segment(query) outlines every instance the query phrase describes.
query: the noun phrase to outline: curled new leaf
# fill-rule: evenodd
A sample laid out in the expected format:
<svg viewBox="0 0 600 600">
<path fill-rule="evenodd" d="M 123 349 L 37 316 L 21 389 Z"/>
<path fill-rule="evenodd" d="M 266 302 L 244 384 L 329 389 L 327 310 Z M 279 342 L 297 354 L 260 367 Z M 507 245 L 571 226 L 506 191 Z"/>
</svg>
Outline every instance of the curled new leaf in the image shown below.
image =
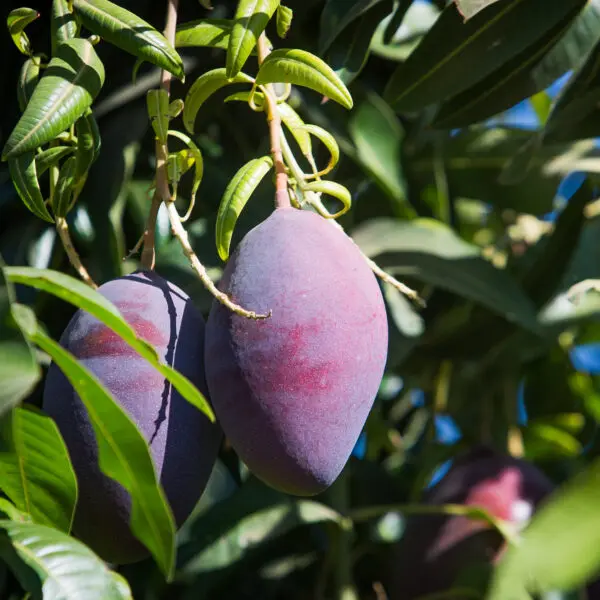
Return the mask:
<svg viewBox="0 0 600 600">
<path fill-rule="evenodd" d="M 3 160 L 32 150 L 52 140 L 71 125 L 85 113 L 100 90 L 104 81 L 104 68 L 92 45 L 88 40 L 78 38 L 61 43 L 56 54 L 51 61 L 43 76 L 36 87 L 23 115 L 12 132 L 3 150 Z"/>
<path fill-rule="evenodd" d="M 210 96 L 223 87 L 229 84 L 238 83 L 253 83 L 252 78 L 243 73 L 238 73 L 234 78 L 228 79 L 225 68 L 217 68 L 204 74 L 197 79 L 188 91 L 184 104 L 183 117 L 183 121 L 186 128 L 190 133 L 193 133 L 195 120 L 198 112 L 202 105 Z"/>
<path fill-rule="evenodd" d="M 164 88 L 148 90 L 146 98 L 147 100 L 147 111 L 154 131 L 157 138 L 161 144 L 165 144 L 167 140 L 167 135 L 169 123 L 169 95 Z"/>
<path fill-rule="evenodd" d="M 30 151 L 8 160 L 10 174 L 14 185 L 21 199 L 27 208 L 38 217 L 49 222 L 54 222 L 52 217 L 47 209 L 42 196 L 37 176 L 35 158 L 33 151 Z"/>
<path fill-rule="evenodd" d="M 53 146 L 35 156 L 35 164 L 37 172 L 37 176 L 40 177 L 49 168 L 56 165 L 64 158 L 74 152 L 74 147 L 64 146 Z"/>
<path fill-rule="evenodd" d="M 344 214 L 351 208 L 351 195 L 349 191 L 345 186 L 333 181 L 315 181 L 305 185 L 303 191 L 308 192 L 312 192 L 324 194 L 333 197 L 342 202 L 343 206 L 337 213 L 332 214 L 327 211 L 319 204 L 314 205 L 318 212 L 325 217 L 335 219 Z"/>
<path fill-rule="evenodd" d="M 161 33 L 145 21 L 133 13 L 107 0 L 74 0 L 73 4 L 77 18 L 87 29 L 115 45 L 135 56 L 170 72 L 179 79 L 184 79 L 184 69 L 182 59 Z"/>
<path fill-rule="evenodd" d="M 74 198 L 78 196 L 85 183 L 89 169 L 97 158 L 100 152 L 101 140 L 98 126 L 90 109 L 75 124 L 75 131 L 77 138 L 75 181 Z"/>
<path fill-rule="evenodd" d="M 41 16 L 36 10 L 29 8 L 23 7 L 12 10 L 7 17 L 7 24 L 9 32 L 17 48 L 25 55 L 31 55 L 32 51 L 28 37 L 24 31 L 25 27 L 32 22 Z"/>
<path fill-rule="evenodd" d="M 53 0 L 51 18 L 51 39 L 52 55 L 55 55 L 58 45 L 63 42 L 77 37 L 77 24 L 74 16 L 70 8 L 67 0 Z"/>
<path fill-rule="evenodd" d="M 339 160 L 340 152 L 338 144 L 333 135 L 324 129 L 318 126 L 309 124 L 310 125 L 303 125 L 302 129 L 314 136 L 322 142 L 330 153 L 330 159 L 327 166 L 322 170 L 318 172 L 319 177 L 325 175 L 331 171 L 335 167 Z"/>
<path fill-rule="evenodd" d="M 281 38 L 285 38 L 291 26 L 293 16 L 293 12 L 291 8 L 281 5 L 277 8 L 276 19 L 276 23 L 277 33 Z"/>
<path fill-rule="evenodd" d="M 58 179 L 52 200 L 53 210 L 57 217 L 65 217 L 71 208 L 75 181 L 76 166 L 77 160 L 76 156 L 71 156 L 61 167 Z"/>
<path fill-rule="evenodd" d="M 240 72 L 248 58 L 256 46 L 259 37 L 264 30 L 279 4 L 279 0 L 240 0 L 235 15 L 235 20 L 231 32 L 227 52 L 226 71 L 228 79 L 234 77 Z"/>
<path fill-rule="evenodd" d="M 22 66 L 17 84 L 17 96 L 20 110 L 23 112 L 27 105 L 39 80 L 41 58 L 38 54 L 27 59 Z"/>
<path fill-rule="evenodd" d="M 312 147 L 311 138 L 304 122 L 295 110 L 288 103 L 282 103 L 278 105 L 279 113 L 282 121 L 290 131 L 304 155 L 308 157 L 312 155 Z"/>
<path fill-rule="evenodd" d="M 256 84 L 281 83 L 288 83 L 310 88 L 337 102 L 348 109 L 352 108 L 353 102 L 350 93 L 344 84 L 330 67 L 318 57 L 306 51 L 295 49 L 278 49 L 269 54 L 260 67 L 256 80 Z"/>
<path fill-rule="evenodd" d="M 218 210 L 216 225 L 216 243 L 219 256 L 224 261 L 228 259 L 230 246 L 234 227 L 241 212 L 259 183 L 273 166 L 273 162 L 270 156 L 263 157 L 251 160 L 238 171 L 230 182 L 225 191 Z"/>
</svg>

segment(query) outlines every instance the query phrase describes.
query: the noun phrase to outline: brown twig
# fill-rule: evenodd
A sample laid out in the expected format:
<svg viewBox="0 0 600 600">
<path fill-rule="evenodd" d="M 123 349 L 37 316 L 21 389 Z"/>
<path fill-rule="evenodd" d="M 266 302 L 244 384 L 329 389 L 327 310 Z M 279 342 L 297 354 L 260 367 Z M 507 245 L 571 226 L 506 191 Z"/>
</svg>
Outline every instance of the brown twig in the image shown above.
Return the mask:
<svg viewBox="0 0 600 600">
<path fill-rule="evenodd" d="M 286 208 L 291 206 L 288 190 L 288 177 L 282 154 L 280 135 L 281 127 L 281 120 L 278 109 L 274 91 L 270 84 L 264 86 L 267 121 L 269 126 L 271 153 L 275 169 L 275 184 L 276 190 L 275 201 L 277 208 Z M 261 65 L 270 52 L 268 48 L 266 37 L 263 31 L 257 42 L 258 60 L 259 66 Z"/>
<path fill-rule="evenodd" d="M 153 196 L 144 234 L 143 248 L 140 260 L 143 268 L 150 270 L 154 269 L 155 263 L 155 238 L 156 222 L 161 203 L 170 199 L 170 192 L 168 184 L 167 162 L 168 154 L 168 145 L 156 140 L 156 179 L 157 183 L 155 192 Z M 168 0 L 166 20 L 164 35 L 170 45 L 174 47 L 179 0 Z M 162 69 L 160 86 L 169 96 L 172 77 L 172 73 Z"/>
<path fill-rule="evenodd" d="M 56 217 L 55 222 L 57 231 L 69 260 L 71 264 L 75 269 L 83 281 L 91 287 L 97 289 L 98 287 L 89 274 L 87 270 L 82 263 L 78 254 L 72 243 L 67 223 L 64 217 Z"/>
</svg>

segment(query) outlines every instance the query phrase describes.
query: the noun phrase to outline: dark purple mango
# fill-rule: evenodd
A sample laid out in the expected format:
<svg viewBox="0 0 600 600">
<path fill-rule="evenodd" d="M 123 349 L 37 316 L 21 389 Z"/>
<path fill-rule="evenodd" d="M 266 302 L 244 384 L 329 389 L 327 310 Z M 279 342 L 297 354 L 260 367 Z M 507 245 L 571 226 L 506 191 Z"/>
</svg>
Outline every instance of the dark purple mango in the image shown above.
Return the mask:
<svg viewBox="0 0 600 600">
<path fill-rule="evenodd" d="M 215 411 L 226 435 L 241 458 L 255 475 L 274 488 L 291 494 L 307 496 L 316 494 L 328 487 L 338 476 L 349 457 L 369 413 L 383 375 L 387 352 L 387 321 L 384 303 L 377 281 L 363 257 L 350 239 L 315 213 L 288 208 L 276 209 L 270 217 L 247 234 L 231 257 L 224 272 L 221 287 L 241 306 L 262 313 L 272 310 L 272 316 L 264 320 L 251 320 L 235 314 L 215 301 L 208 318 L 206 336 L 206 376 Z"/>
<path fill-rule="evenodd" d="M 410 600 L 449 591 L 470 569 L 470 577 L 477 571 L 482 574 L 502 556 L 505 546 L 502 536 L 483 522 L 460 516 L 420 515 L 409 518 L 403 537 L 390 556 L 389 577 L 385 587 L 390 600 Z M 553 490 L 553 484 L 533 464 L 498 453 L 486 447 L 479 447 L 456 460 L 447 475 L 424 495 L 423 503 L 428 505 L 459 504 L 482 507 L 492 515 L 521 527 L 525 526 L 539 505 Z"/>
<path fill-rule="evenodd" d="M 61 338 L 61 345 L 75 355 L 105 386 L 135 422 L 148 442 L 155 466 L 178 526 L 187 518 L 201 496 L 216 458 L 221 437 L 220 429 L 188 402 L 147 362 L 118 336 L 88 313 L 80 310 L 74 316 Z M 79 498 L 73 531 L 106 561 L 117 564 L 134 562 L 147 556 L 148 552 L 129 530 L 130 498 L 125 489 L 102 473 L 98 466 L 95 435 L 83 404 L 62 372 L 52 363 L 46 380 L 43 405 L 48 414 L 54 418 L 66 442 L 79 482 Z M 139 335 L 154 346 L 163 360 L 189 378 L 207 396 L 204 374 L 204 320 L 185 293 L 154 273 L 139 272 L 105 283 L 98 291 L 117 306 L 125 319 Z"/>
</svg>

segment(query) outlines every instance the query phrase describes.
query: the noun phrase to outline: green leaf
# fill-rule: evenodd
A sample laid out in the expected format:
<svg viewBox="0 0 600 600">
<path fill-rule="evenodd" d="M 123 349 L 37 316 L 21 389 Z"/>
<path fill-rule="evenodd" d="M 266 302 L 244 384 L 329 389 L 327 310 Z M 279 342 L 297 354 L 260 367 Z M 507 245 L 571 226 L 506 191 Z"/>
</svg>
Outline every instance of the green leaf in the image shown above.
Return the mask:
<svg viewBox="0 0 600 600">
<path fill-rule="evenodd" d="M 0 416 L 4 415 L 31 393 L 33 388 L 40 378 L 40 371 L 32 351 L 19 328 L 14 323 L 11 305 L 14 301 L 14 293 L 10 284 L 6 281 L 3 269 L 4 264 L 0 256 Z"/>
<path fill-rule="evenodd" d="M 53 527 L 66 533 L 70 532 L 74 516 L 78 493 L 77 480 L 71 464 L 67 448 L 54 421 L 43 413 L 30 407 L 26 408 L 16 407 L 11 414 L 5 415 L 1 435 L 3 444 L 0 450 L 0 487 L 18 509 L 28 513 L 36 523 Z"/>
<path fill-rule="evenodd" d="M 544 89 L 577 64 L 566 63 L 559 58 L 561 44 L 574 43 L 564 39 L 574 20 L 581 14 L 580 7 L 576 7 L 558 23 L 533 44 L 476 84 L 443 103 L 432 124 L 435 127 L 452 128 L 466 126 L 486 119 L 505 110 Z"/>
<path fill-rule="evenodd" d="M 278 107 L 279 114 L 283 123 L 287 127 L 297 143 L 303 155 L 307 157 L 312 156 L 312 146 L 310 134 L 306 129 L 306 125 L 296 111 L 287 103 L 280 103 Z"/>
<path fill-rule="evenodd" d="M 321 174 L 325 174 L 333 169 L 338 164 L 340 152 L 338 144 L 334 136 L 326 130 L 316 125 L 309 124 L 305 125 L 299 126 L 301 130 L 306 132 L 315 137 L 326 147 L 330 154 L 330 159 L 327 166 L 321 172 Z"/>
<path fill-rule="evenodd" d="M 342 81 L 347 85 L 357 77 L 367 63 L 372 38 L 380 23 L 390 12 L 393 6 L 391 0 L 387 0 L 384 2 L 380 2 L 364 13 L 361 18 L 353 21 L 334 41 L 330 46 L 327 54 L 326 61 Z"/>
<path fill-rule="evenodd" d="M 175 47 L 209 47 L 227 49 L 229 42 L 229 38 L 233 24 L 233 20 L 223 19 L 202 19 L 180 24 L 177 27 L 175 39 Z"/>
<path fill-rule="evenodd" d="M 279 0 L 239 0 L 229 40 L 226 63 L 226 76 L 230 79 L 238 75 L 252 51 L 256 46 L 259 37 L 264 30 L 279 4 Z"/>
<path fill-rule="evenodd" d="M 153 462 L 145 439 L 131 419 L 94 375 L 56 342 L 47 336 L 38 329 L 28 337 L 50 356 L 68 379 L 84 405 L 93 427 L 98 447 L 98 459 L 100 468 L 104 474 L 120 483 L 129 493 L 131 500 L 130 526 L 133 533 L 150 551 L 167 579 L 172 578 L 175 555 L 175 524 L 164 493 L 158 482 Z"/>
<path fill-rule="evenodd" d="M 0 554 L 18 578 L 23 588 L 29 592 L 34 600 L 82 600 L 86 598 L 102 598 L 102 600 L 127 600 L 131 598 L 131 593 L 123 581 L 117 582 L 104 562 L 82 543 L 53 528 L 36 524 L 2 520 L 0 526 L 4 533 L 0 538 Z"/>
<path fill-rule="evenodd" d="M 75 133 L 77 137 L 76 161 L 74 197 L 76 199 L 83 187 L 87 178 L 88 171 L 99 155 L 101 147 L 101 141 L 99 129 L 91 110 L 88 110 L 75 124 Z"/>
<path fill-rule="evenodd" d="M 29 210 L 38 217 L 49 222 L 55 222 L 47 209 L 42 196 L 38 180 L 36 169 L 36 165 L 34 152 L 30 151 L 19 155 L 15 158 L 11 158 L 8 162 L 9 170 L 13 183 L 22 201 Z"/>
<path fill-rule="evenodd" d="M 51 167 L 57 165 L 61 160 L 74 152 L 75 148 L 71 146 L 53 146 L 35 155 L 35 165 L 38 177 L 41 177 L 43 173 Z"/>
<path fill-rule="evenodd" d="M 507 600 L 526 589 L 532 593 L 554 590 L 568 590 L 576 588 L 597 573 L 600 562 L 600 514 L 595 510 L 600 492 L 600 463 L 596 460 L 584 471 L 558 490 L 544 506 L 540 508 L 523 534 L 518 544 L 510 546 L 494 575 L 489 600 Z M 565 548 L 569 548 L 569 552 L 565 554 Z"/>
<path fill-rule="evenodd" d="M 230 246 L 234 228 L 240 214 L 256 188 L 260 182 L 273 166 L 273 162 L 270 156 L 264 156 L 246 163 L 234 176 L 228 185 L 225 191 L 218 209 L 216 224 L 216 243 L 219 256 L 224 262 L 228 259 Z"/>
<path fill-rule="evenodd" d="M 53 211 L 57 217 L 65 217 L 68 213 L 72 206 L 73 195 L 75 183 L 75 179 L 77 164 L 77 156 L 71 156 L 65 161 L 60 170 L 59 175 L 52 200 Z"/>
<path fill-rule="evenodd" d="M 194 133 L 194 125 L 197 114 L 203 103 L 213 94 L 224 86 L 235 83 L 253 83 L 252 78 L 243 73 L 238 73 L 233 79 L 229 79 L 224 68 L 218 68 L 207 72 L 200 76 L 189 89 L 184 102 L 183 121 L 186 128 L 190 133 Z"/>
<path fill-rule="evenodd" d="M 159 361 L 156 351 L 151 345 L 141 338 L 137 337 L 136 333 L 122 317 L 117 308 L 100 294 L 82 282 L 72 277 L 56 271 L 23 267 L 6 267 L 5 274 L 9 281 L 26 285 L 48 292 L 88 312 L 116 333 L 127 343 L 149 362 L 172 384 L 183 397 L 200 410 L 214 423 L 215 419 L 213 411 L 205 398 L 187 378 L 169 366 Z"/>
<path fill-rule="evenodd" d="M 32 51 L 28 37 L 24 31 L 25 27 L 39 17 L 40 13 L 36 10 L 24 7 L 11 10 L 7 17 L 7 26 L 10 34 L 15 44 L 21 53 L 27 55 L 31 55 Z"/>
<path fill-rule="evenodd" d="M 290 8 L 280 4 L 277 9 L 276 16 L 276 27 L 278 36 L 282 39 L 286 37 L 288 33 L 292 23 L 293 15 L 293 10 Z"/>
<path fill-rule="evenodd" d="M 169 125 L 169 95 L 164 88 L 149 90 L 146 95 L 148 115 L 153 129 L 157 138 L 161 144 L 165 144 L 167 140 Z"/>
<path fill-rule="evenodd" d="M 112 44 L 139 58 L 170 72 L 176 77 L 183 80 L 185 75 L 182 59 L 161 33 L 135 14 L 107 0 L 73 0 L 73 5 L 77 19 L 91 32 L 98 35 Z"/>
<path fill-rule="evenodd" d="M 382 190 L 394 203 L 396 211 L 399 216 L 414 216 L 406 200 L 403 177 L 401 170 L 400 146 L 404 135 L 400 122 L 392 109 L 380 97 L 370 92 L 353 113 L 348 127 L 350 135 L 356 147 L 356 160 L 374 180 Z"/>
<path fill-rule="evenodd" d="M 353 22 L 382 1 L 383 0 L 327 0 L 321 16 L 319 31 L 319 53 L 322 54 L 327 50 L 338 36 Z"/>
<path fill-rule="evenodd" d="M 78 28 L 75 18 L 69 7 L 68 0 L 53 0 L 51 18 L 51 24 L 50 28 L 51 38 L 52 55 L 55 55 L 59 44 L 74 38 L 77 36 Z"/>
<path fill-rule="evenodd" d="M 19 109 L 23 112 L 27 105 L 39 80 L 41 56 L 39 55 L 34 55 L 26 60 L 22 66 L 17 84 L 17 96 L 19 105 Z"/>
<path fill-rule="evenodd" d="M 454 0 L 457 8 L 465 21 L 469 20 L 482 10 L 499 0 Z"/>
<path fill-rule="evenodd" d="M 538 330 L 536 310 L 531 301 L 507 272 L 497 268 L 483 258 L 478 247 L 463 240 L 449 227 L 433 219 L 418 219 L 408 222 L 380 218 L 372 220 L 352 232 L 352 237 L 366 255 L 374 259 L 382 268 L 391 267 L 395 275 L 411 277 L 454 293 L 484 306 L 512 322 L 534 331 Z"/>
<path fill-rule="evenodd" d="M 304 187 L 305 191 L 313 192 L 327 195 L 335 198 L 341 202 L 343 206 L 337 213 L 331 214 L 327 213 L 325 214 L 319 210 L 320 214 L 328 218 L 337 218 L 347 212 L 351 207 L 351 195 L 349 191 L 345 186 L 333 181 L 320 180 L 308 183 Z"/>
<path fill-rule="evenodd" d="M 84 114 L 102 87 L 104 80 L 104 68 L 91 43 L 84 39 L 73 39 L 61 44 L 40 81 L 36 87 L 23 115 L 12 132 L 3 150 L 3 160 L 32 150 L 52 140 Z"/>
<path fill-rule="evenodd" d="M 296 49 L 278 49 L 269 54 L 260 67 L 256 80 L 257 85 L 272 83 L 288 83 L 308 87 L 339 103 L 347 109 L 351 109 L 353 105 L 352 97 L 344 84 L 329 66 L 323 61 L 311 53 Z"/>
<path fill-rule="evenodd" d="M 508 0 L 495 4 L 465 23 L 454 6 L 448 5 L 410 57 L 396 69 L 385 90 L 384 97 L 393 107 L 401 111 L 417 111 L 430 104 L 444 100 L 467 89 L 486 77 L 540 39 L 574 10 L 585 6 L 585 0 L 569 0 L 550 4 L 544 0 Z"/>
</svg>

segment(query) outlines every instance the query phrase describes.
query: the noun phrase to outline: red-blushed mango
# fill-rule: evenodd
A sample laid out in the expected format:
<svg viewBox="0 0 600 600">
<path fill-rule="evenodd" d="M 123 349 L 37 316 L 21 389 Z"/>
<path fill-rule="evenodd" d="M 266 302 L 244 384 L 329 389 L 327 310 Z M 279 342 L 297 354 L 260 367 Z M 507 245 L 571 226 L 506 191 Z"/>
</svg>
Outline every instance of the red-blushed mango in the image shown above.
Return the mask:
<svg viewBox="0 0 600 600">
<path fill-rule="evenodd" d="M 60 343 L 100 380 L 134 421 L 148 442 L 155 467 L 178 525 L 182 524 L 199 500 L 214 465 L 221 437 L 220 429 L 209 421 L 206 416 L 184 399 L 155 369 L 116 334 L 88 313 L 81 310 L 75 314 L 61 338 Z M 101 472 L 98 466 L 96 439 L 85 407 L 62 372 L 52 363 L 45 384 L 43 407 L 55 420 L 67 445 L 79 483 L 79 498 L 73 531 L 106 561 L 117 564 L 136 562 L 149 554 L 129 530 L 130 497 L 124 488 Z M 204 320 L 187 296 L 178 288 L 152 272 L 139 272 L 106 283 L 97 290 L 115 305 L 137 334 L 155 347 L 161 359 L 189 378 L 207 396 L 204 372 Z"/>
<path fill-rule="evenodd" d="M 246 235 L 227 264 L 220 287 L 243 307 L 262 313 L 272 312 L 272 317 L 262 320 L 253 320 L 237 315 L 215 301 L 208 319 L 206 334 L 206 376 L 214 409 L 226 435 L 241 458 L 255 475 L 274 488 L 295 495 L 309 496 L 321 492 L 335 480 L 347 461 L 364 424 L 380 385 L 386 361 L 388 330 L 385 308 L 380 289 L 372 271 L 355 245 L 347 236 L 315 213 L 288 208 L 280 208 Z"/>
<path fill-rule="evenodd" d="M 420 515 L 409 518 L 403 537 L 390 556 L 389 577 L 385 587 L 390 600 L 412 600 L 424 596 L 440 594 L 465 583 L 465 579 L 475 576 L 475 580 L 484 586 L 489 567 L 500 558 L 506 547 L 503 537 L 485 522 L 461 516 L 433 515 Z M 422 503 L 429 505 L 458 504 L 482 508 L 495 517 L 511 523 L 517 528 L 525 528 L 539 504 L 554 490 L 549 479 L 531 463 L 500 454 L 486 447 L 480 447 L 472 450 L 456 460 L 446 476 L 426 493 Z"/>
</svg>

